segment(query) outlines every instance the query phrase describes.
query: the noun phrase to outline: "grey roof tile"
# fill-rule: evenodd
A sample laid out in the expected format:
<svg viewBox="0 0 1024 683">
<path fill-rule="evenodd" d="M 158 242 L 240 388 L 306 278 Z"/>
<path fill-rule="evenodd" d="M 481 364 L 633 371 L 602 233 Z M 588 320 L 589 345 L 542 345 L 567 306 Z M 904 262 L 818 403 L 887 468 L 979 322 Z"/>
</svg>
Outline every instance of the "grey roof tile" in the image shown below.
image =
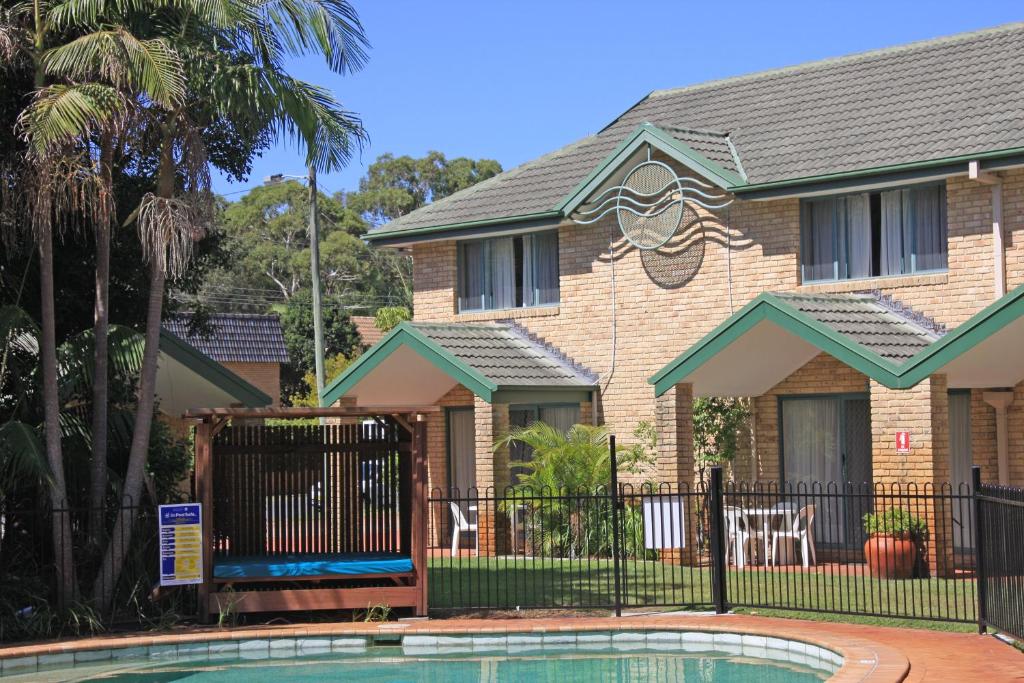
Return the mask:
<svg viewBox="0 0 1024 683">
<path fill-rule="evenodd" d="M 251 362 L 288 363 L 289 359 L 278 315 L 242 314 L 214 314 L 209 317 L 211 331 L 209 335 L 191 334 L 189 329 L 192 316 L 189 312 L 173 316 L 162 323 L 167 331 L 184 340 L 207 356 L 218 362 Z"/>
<path fill-rule="evenodd" d="M 873 293 L 833 294 L 773 293 L 773 296 L 814 319 L 898 365 L 938 340 L 941 336 L 937 326 L 895 302 L 881 299 Z"/>
<path fill-rule="evenodd" d="M 463 323 L 417 323 L 409 325 L 467 365 L 475 369 L 499 387 L 590 388 L 596 383 L 596 376 L 537 339 L 527 337 L 513 325 L 506 323 L 467 324 Z"/>
<path fill-rule="evenodd" d="M 1024 84 L 1024 23 L 1001 27 L 680 88 L 651 93 L 600 132 L 429 205 L 378 228 L 382 232 L 446 225 L 476 220 L 516 217 L 550 211 L 638 125 L 647 122 L 666 129 L 728 132 L 750 183 L 763 183 L 1024 147 L 1020 93 Z M 718 163 L 730 161 L 723 148 L 706 137 L 683 141 Z"/>
</svg>

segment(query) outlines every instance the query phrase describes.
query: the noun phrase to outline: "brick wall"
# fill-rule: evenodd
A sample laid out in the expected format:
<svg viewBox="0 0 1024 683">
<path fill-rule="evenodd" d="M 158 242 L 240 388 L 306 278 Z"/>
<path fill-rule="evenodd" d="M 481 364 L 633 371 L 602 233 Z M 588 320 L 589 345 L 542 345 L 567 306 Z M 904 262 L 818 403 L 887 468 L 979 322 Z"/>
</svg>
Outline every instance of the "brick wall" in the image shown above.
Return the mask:
<svg viewBox="0 0 1024 683">
<path fill-rule="evenodd" d="M 796 198 L 758 202 L 740 201 L 716 215 L 701 213 L 666 246 L 676 257 L 667 261 L 657 254 L 633 249 L 624 241 L 612 216 L 591 226 L 559 225 L 561 304 L 546 308 L 465 314 L 456 314 L 456 249 L 454 240 L 414 246 L 415 314 L 417 321 L 475 321 L 513 318 L 601 376 L 602 390 L 596 408 L 598 421 L 609 425 L 624 444 L 639 421 L 655 421 L 658 406 L 647 378 L 762 291 L 843 292 L 877 288 L 945 324 L 956 326 L 993 300 L 990 188 L 961 177 L 948 180 L 949 272 L 826 284 L 802 285 L 799 280 L 799 202 Z M 1005 172 L 1004 211 L 1007 287 L 1024 284 L 1024 170 Z M 777 416 L 770 397 L 757 400 L 753 410 L 761 419 L 752 436 L 760 455 L 737 463 L 736 469 L 766 477 L 777 476 Z M 867 380 L 833 361 L 827 372 L 822 366 L 827 361 L 816 359 L 798 373 L 804 380 L 788 380 L 772 392 L 837 391 L 834 372 L 863 391 Z M 1015 478 L 1024 475 L 1024 399 L 1011 406 L 1011 460 Z M 979 449 L 993 443 L 991 407 L 978 403 L 974 439 Z M 616 294 L 611 297 L 613 274 Z"/>
<path fill-rule="evenodd" d="M 280 375 L 280 363 L 230 362 L 222 362 L 223 366 L 265 393 L 273 399 L 272 405 L 276 406 L 280 405 L 281 386 Z"/>
</svg>

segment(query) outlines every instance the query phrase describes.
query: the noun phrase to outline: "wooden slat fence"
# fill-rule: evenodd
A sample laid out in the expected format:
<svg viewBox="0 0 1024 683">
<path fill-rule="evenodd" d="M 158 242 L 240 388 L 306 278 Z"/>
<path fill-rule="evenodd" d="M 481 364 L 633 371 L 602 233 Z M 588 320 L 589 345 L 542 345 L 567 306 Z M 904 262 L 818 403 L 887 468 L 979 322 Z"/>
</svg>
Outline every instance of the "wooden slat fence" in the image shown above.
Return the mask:
<svg viewBox="0 0 1024 683">
<path fill-rule="evenodd" d="M 296 554 L 378 552 L 409 553 L 410 543 L 408 528 L 409 497 L 402 492 L 410 460 L 411 444 L 405 431 L 394 423 L 299 426 L 230 426 L 218 433 L 213 442 L 213 517 L 214 553 L 219 557 Z"/>
</svg>

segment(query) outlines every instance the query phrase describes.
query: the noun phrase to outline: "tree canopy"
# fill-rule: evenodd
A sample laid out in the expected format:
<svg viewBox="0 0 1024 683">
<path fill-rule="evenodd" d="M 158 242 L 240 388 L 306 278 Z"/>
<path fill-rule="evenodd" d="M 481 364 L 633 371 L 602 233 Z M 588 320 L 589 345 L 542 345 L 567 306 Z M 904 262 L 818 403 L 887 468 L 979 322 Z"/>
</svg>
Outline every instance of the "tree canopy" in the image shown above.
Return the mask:
<svg viewBox="0 0 1024 683">
<path fill-rule="evenodd" d="M 430 202 L 439 200 L 502 172 L 500 163 L 491 159 L 472 159 L 461 157 L 449 160 L 441 152 L 431 151 L 425 156 L 419 159 L 404 155 L 382 154 L 369 167 L 366 175 L 360 182 L 359 191 L 350 196 L 349 206 L 361 213 L 369 224 L 378 225 L 406 214 Z"/>
</svg>

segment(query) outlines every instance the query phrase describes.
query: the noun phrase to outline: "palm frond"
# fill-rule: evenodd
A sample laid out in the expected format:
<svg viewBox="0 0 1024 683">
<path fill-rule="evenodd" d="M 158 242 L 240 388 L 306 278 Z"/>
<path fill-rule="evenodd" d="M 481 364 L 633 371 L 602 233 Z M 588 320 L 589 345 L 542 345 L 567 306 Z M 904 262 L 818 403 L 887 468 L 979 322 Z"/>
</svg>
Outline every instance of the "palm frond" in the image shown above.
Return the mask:
<svg viewBox="0 0 1024 683">
<path fill-rule="evenodd" d="M 130 87 L 164 107 L 170 107 L 182 100 L 185 93 L 185 76 L 178 54 L 163 38 L 140 39 L 121 27 L 89 33 L 47 51 L 42 59 L 48 74 L 78 81 L 97 79 L 107 81 L 117 88 Z"/>
<path fill-rule="evenodd" d="M 69 338 L 58 347 L 59 391 L 62 405 L 73 403 L 86 403 L 91 400 L 93 383 L 95 335 L 93 329 L 87 329 Z M 109 371 L 116 384 L 134 382 L 141 367 L 144 343 L 144 337 L 133 329 L 119 325 L 111 325 L 108 334 L 108 355 Z"/>
<path fill-rule="evenodd" d="M 272 32 L 280 37 L 282 46 L 289 55 L 301 55 L 318 52 L 324 56 L 331 69 L 340 73 L 357 71 L 366 63 L 369 44 L 362 25 L 355 10 L 347 0 L 268 0 L 263 6 L 265 21 Z"/>
<path fill-rule="evenodd" d="M 186 269 L 191 260 L 195 243 L 205 235 L 205 222 L 195 203 L 179 198 L 163 198 L 150 193 L 144 196 L 137 213 L 137 222 L 143 253 L 148 262 L 171 278 L 179 277 Z"/>
<path fill-rule="evenodd" d="M 266 76 L 270 91 L 269 95 L 276 100 L 278 129 L 294 141 L 303 141 L 307 151 L 307 164 L 323 171 L 337 170 L 345 166 L 351 158 L 355 148 L 361 149 L 370 140 L 358 115 L 344 109 L 328 90 L 291 77 L 286 74 L 279 73 Z"/>
<path fill-rule="evenodd" d="M 45 87 L 38 92 L 33 101 L 19 117 L 19 126 L 36 155 L 46 155 L 53 147 L 87 135 L 96 130 L 106 121 L 125 113 L 127 106 L 119 92 L 113 87 L 95 83 L 72 84 L 56 84 Z"/>
<path fill-rule="evenodd" d="M 34 478 L 48 482 L 50 478 L 50 471 L 41 440 L 36 432 L 31 426 L 19 421 L 11 420 L 0 425 L 0 470 L 6 475 L 3 479 L 18 478 Z"/>
</svg>

